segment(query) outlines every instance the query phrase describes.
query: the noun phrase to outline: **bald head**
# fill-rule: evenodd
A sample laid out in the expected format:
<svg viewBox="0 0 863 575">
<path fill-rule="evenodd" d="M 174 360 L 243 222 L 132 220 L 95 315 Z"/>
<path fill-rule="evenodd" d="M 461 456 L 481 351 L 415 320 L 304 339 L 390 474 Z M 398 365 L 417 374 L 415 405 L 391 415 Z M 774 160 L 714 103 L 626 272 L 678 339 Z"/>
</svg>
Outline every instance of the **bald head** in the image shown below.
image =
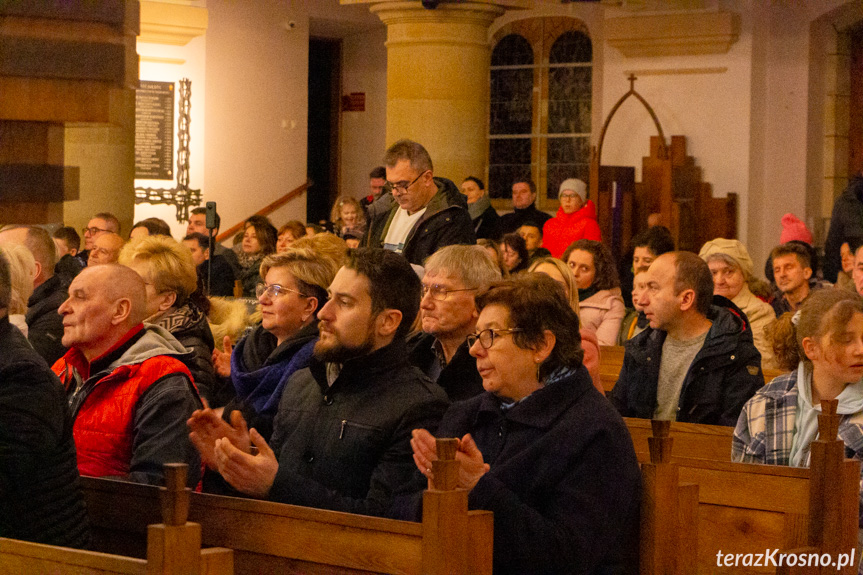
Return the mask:
<svg viewBox="0 0 863 575">
<path fill-rule="evenodd" d="M 11 243 L 24 246 L 30 251 L 37 265 L 37 271 L 34 281 L 34 289 L 54 276 L 54 267 L 56 263 L 56 249 L 52 238 L 46 230 L 37 226 L 18 226 L 16 227 L 9 227 L 0 232 L 0 243 Z"/>
<path fill-rule="evenodd" d="M 114 264 L 106 264 L 86 268 L 75 278 L 69 287 L 69 297 L 58 310 L 63 317 L 64 332 L 62 342 L 67 347 L 79 349 L 89 361 L 98 357 L 114 346 L 128 331 L 146 318 L 146 290 L 144 282 L 138 274 L 129 268 Z"/>
<path fill-rule="evenodd" d="M 115 233 L 107 232 L 98 236 L 94 241 L 94 247 L 91 249 L 88 261 L 88 266 L 103 265 L 103 264 L 116 263 L 118 259 L 120 250 L 124 244 L 122 237 Z"/>
</svg>

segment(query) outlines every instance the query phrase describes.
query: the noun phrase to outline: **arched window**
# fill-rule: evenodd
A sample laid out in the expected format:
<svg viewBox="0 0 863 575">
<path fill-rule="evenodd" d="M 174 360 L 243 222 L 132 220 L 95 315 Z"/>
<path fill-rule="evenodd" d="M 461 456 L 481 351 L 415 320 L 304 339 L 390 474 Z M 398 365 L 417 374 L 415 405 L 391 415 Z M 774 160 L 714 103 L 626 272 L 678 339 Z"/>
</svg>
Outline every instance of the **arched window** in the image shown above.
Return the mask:
<svg viewBox="0 0 863 575">
<path fill-rule="evenodd" d="M 588 183 L 592 105 L 592 44 L 584 24 L 573 18 L 554 17 L 527 19 L 508 24 L 497 33 L 491 59 L 490 92 L 491 98 L 489 132 L 489 193 L 492 199 L 503 200 L 511 198 L 511 185 L 514 179 L 529 176 L 537 183 L 539 208 L 556 209 L 559 184 L 566 178 L 577 177 Z"/>
</svg>

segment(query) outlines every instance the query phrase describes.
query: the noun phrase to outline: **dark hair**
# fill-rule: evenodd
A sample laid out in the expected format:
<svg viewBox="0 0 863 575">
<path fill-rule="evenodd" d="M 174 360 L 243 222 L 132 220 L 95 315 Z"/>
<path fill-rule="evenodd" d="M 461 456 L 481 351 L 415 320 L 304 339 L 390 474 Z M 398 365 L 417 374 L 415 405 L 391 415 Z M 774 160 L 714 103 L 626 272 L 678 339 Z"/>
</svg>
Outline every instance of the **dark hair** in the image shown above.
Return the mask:
<svg viewBox="0 0 863 575">
<path fill-rule="evenodd" d="M 306 227 L 303 223 L 297 220 L 291 220 L 280 227 L 276 236 L 280 236 L 287 231 L 291 232 L 295 240 L 305 236 L 307 232 Z"/>
<path fill-rule="evenodd" d="M 846 239 L 844 243 L 848 243 L 852 256 L 856 257 L 856 253 L 859 248 L 863 245 L 863 237 L 855 236 L 854 237 L 850 237 Z"/>
<path fill-rule="evenodd" d="M 579 250 L 585 251 L 592 254 L 595 271 L 595 275 L 594 280 L 590 287 L 594 287 L 599 290 L 607 290 L 619 287 L 620 283 L 618 273 L 611 252 L 605 245 L 598 241 L 585 239 L 581 239 L 574 242 L 567 247 L 561 259 L 567 264 L 572 251 Z"/>
<path fill-rule="evenodd" d="M 529 177 L 522 178 L 517 178 L 513 180 L 512 185 L 519 183 L 526 183 L 529 187 L 531 193 L 535 195 L 537 192 L 536 183 Z"/>
<path fill-rule="evenodd" d="M 398 141 L 388 148 L 383 159 L 384 164 L 389 167 L 394 167 L 401 160 L 408 160 L 412 169 L 422 172 L 433 170 L 433 166 L 430 156 L 425 148 L 420 144 L 408 139 L 403 139 Z"/>
<path fill-rule="evenodd" d="M 171 233 L 170 226 L 165 221 L 154 217 L 147 218 L 138 222 L 133 225 L 132 230 L 142 227 L 148 230 L 149 235 L 153 236 L 156 235 L 161 235 L 171 237 Z"/>
<path fill-rule="evenodd" d="M 646 247 L 651 253 L 655 257 L 675 250 L 674 240 L 670 231 L 666 226 L 653 226 L 639 233 L 632 239 L 632 248 L 642 247 Z"/>
<path fill-rule="evenodd" d="M 304 227 L 311 228 L 314 230 L 315 234 L 319 234 L 324 232 L 326 231 L 323 226 L 320 225 L 316 223 L 311 222 L 307 222 Z"/>
<path fill-rule="evenodd" d="M 271 223 L 269 219 L 263 216 L 255 215 L 247 219 L 245 223 L 244 230 L 252 226 L 255 230 L 257 239 L 261 247 L 261 252 L 264 256 L 275 253 L 277 241 L 277 230 Z"/>
<path fill-rule="evenodd" d="M 11 278 L 10 265 L 5 255 L 0 249 L 0 309 L 6 309 L 6 315 L 8 315 L 8 308 L 10 304 L 11 294 Z"/>
<path fill-rule="evenodd" d="M 503 236 L 501 243 L 506 245 L 518 253 L 520 260 L 519 266 L 527 267 L 530 257 L 527 249 L 525 240 L 517 233 L 508 233 Z"/>
<path fill-rule="evenodd" d="M 462 181 L 464 182 L 468 181 L 472 181 L 477 184 L 477 185 L 480 190 L 484 190 L 485 188 L 484 184 L 482 180 L 476 177 L 472 176 L 468 176 Z"/>
<path fill-rule="evenodd" d="M 115 233 L 120 234 L 121 227 L 118 218 L 114 214 L 107 212 L 101 212 L 94 215 L 91 219 L 96 219 L 94 218 L 102 219 L 112 225 L 116 228 Z"/>
<path fill-rule="evenodd" d="M 394 309 L 401 312 L 402 318 L 395 337 L 404 337 L 410 329 L 418 313 L 422 287 L 419 277 L 405 258 L 393 252 L 377 248 L 358 248 L 348 251 L 346 267 L 369 279 L 369 288 L 373 313 L 378 314 L 387 309 Z"/>
<path fill-rule="evenodd" d="M 778 257 L 789 255 L 796 255 L 799 262 L 803 268 L 807 267 L 815 271 L 812 265 L 812 253 L 798 241 L 793 240 L 775 247 L 771 252 L 771 261 Z"/>
<path fill-rule="evenodd" d="M 772 343 L 775 359 L 780 368 L 787 370 L 795 370 L 801 360 L 809 362 L 802 348 L 802 340 L 807 337 L 816 338 L 829 333 L 834 333 L 847 325 L 855 313 L 863 313 L 863 300 L 857 294 L 839 289 L 823 289 L 814 291 L 804 300 L 800 308 L 800 315 L 797 326 L 793 324 L 794 313 L 788 311 L 766 327 L 767 335 Z"/>
<path fill-rule="evenodd" d="M 543 237 L 543 225 L 531 219 L 528 219 L 522 223 L 519 227 L 519 229 L 524 226 L 536 228 L 538 230 L 540 237 Z"/>
<path fill-rule="evenodd" d="M 576 368 L 582 364 L 584 355 L 578 328 L 579 320 L 569 303 L 562 286 L 545 274 L 525 274 L 514 278 L 493 283 L 489 288 L 476 296 L 476 308 L 480 311 L 491 304 L 501 305 L 509 310 L 511 327 L 523 330 L 513 334 L 513 342 L 522 349 L 534 349 L 544 342 L 544 331 L 549 329 L 555 336 L 556 342 L 550 355 L 539 367 L 540 382 L 560 368 Z"/>
<path fill-rule="evenodd" d="M 386 179 L 386 171 L 384 166 L 378 166 L 371 170 L 369 174 L 369 179 L 375 179 L 377 178 Z"/>
<path fill-rule="evenodd" d="M 693 289 L 695 293 L 695 310 L 706 317 L 712 304 L 714 285 L 711 271 L 707 263 L 702 259 L 692 252 L 679 251 L 671 252 L 675 257 L 675 282 L 674 287 L 676 295 L 687 289 Z"/>
<path fill-rule="evenodd" d="M 202 250 L 209 250 L 209 238 L 203 234 L 198 232 L 194 232 L 183 237 L 181 241 L 196 241 Z"/>
<path fill-rule="evenodd" d="M 54 238 L 64 240 L 69 248 L 77 250 L 80 249 L 80 245 L 81 241 L 80 236 L 74 228 L 69 226 L 64 226 L 56 230 L 53 235 Z"/>
<path fill-rule="evenodd" d="M 197 207 L 191 210 L 191 214 L 198 215 L 206 215 L 207 211 L 206 207 Z M 214 212 L 214 216 L 215 230 L 220 228 L 221 219 L 218 212 Z"/>
</svg>

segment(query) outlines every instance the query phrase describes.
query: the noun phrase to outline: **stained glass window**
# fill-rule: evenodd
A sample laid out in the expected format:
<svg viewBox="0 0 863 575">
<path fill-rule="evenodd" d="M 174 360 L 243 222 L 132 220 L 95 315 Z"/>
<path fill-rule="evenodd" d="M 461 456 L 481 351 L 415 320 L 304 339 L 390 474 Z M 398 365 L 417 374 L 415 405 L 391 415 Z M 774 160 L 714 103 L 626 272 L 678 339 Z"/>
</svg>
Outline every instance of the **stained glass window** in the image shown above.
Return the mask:
<svg viewBox="0 0 863 575">
<path fill-rule="evenodd" d="M 510 199 L 511 185 L 516 178 L 529 176 L 537 183 L 539 194 L 537 201 L 539 208 L 555 210 L 559 183 L 567 178 L 576 177 L 588 182 L 592 107 L 592 44 L 585 26 L 577 19 L 565 17 L 524 19 L 510 23 L 501 30 L 491 55 L 489 145 L 489 195 L 495 199 Z"/>
</svg>

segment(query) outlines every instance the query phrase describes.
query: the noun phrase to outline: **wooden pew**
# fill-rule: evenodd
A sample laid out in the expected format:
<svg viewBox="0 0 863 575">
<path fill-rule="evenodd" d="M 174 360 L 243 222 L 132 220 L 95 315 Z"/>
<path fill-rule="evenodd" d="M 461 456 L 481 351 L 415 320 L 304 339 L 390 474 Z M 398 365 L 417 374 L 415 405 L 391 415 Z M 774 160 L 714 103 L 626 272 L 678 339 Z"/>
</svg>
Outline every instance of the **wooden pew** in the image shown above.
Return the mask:
<svg viewBox="0 0 863 575">
<path fill-rule="evenodd" d="M 161 507 L 162 523 L 149 525 L 146 529 L 146 559 L 54 546 L 0 538 L 0 575 L 38 575 L 49 573 L 155 575 L 229 575 L 233 573 L 233 555 L 231 550 L 218 548 L 201 550 L 201 525 L 187 522 L 189 491 L 186 487 L 186 465 L 173 465 L 166 472 L 166 488 L 161 488 L 157 494 L 159 503 L 154 502 L 154 510 Z"/>
<path fill-rule="evenodd" d="M 774 548 L 787 553 L 811 552 L 830 553 L 835 558 L 840 553 L 848 553 L 856 547 L 860 469 L 859 462 L 844 459 L 844 446 L 839 439 L 812 444 L 812 469 L 737 463 L 673 456 L 669 460 L 677 466 L 679 482 L 697 484 L 699 504 L 696 519 L 692 522 L 697 532 L 697 568 L 693 572 L 701 574 L 744 573 L 803 573 L 807 571 L 781 571 L 772 566 L 759 567 L 736 565 L 732 567 L 717 565 L 717 553 L 758 554 Z M 835 414 L 835 405 L 823 405 L 824 414 L 819 418 L 833 426 L 821 431 L 821 436 L 835 438 L 839 419 Z M 856 564 L 840 571 L 833 567 L 828 572 L 856 574 Z M 669 433 L 673 439 L 685 436 Z M 677 453 L 676 442 L 672 453 Z"/>
<path fill-rule="evenodd" d="M 604 391 L 608 394 L 613 388 L 616 383 L 623 365 L 625 350 L 624 346 L 600 346 L 600 364 L 599 368 L 600 378 Z M 788 372 L 774 369 L 764 369 L 763 372 L 765 383 L 768 383 L 778 376 Z"/>
<path fill-rule="evenodd" d="M 733 431 L 732 427 L 674 422 L 668 422 L 668 435 L 674 440 L 673 458 L 696 459 L 704 459 L 730 462 Z M 632 418 L 623 418 L 631 435 L 638 460 L 643 463 L 651 460 L 648 442 L 653 432 L 651 420 Z"/>
<path fill-rule="evenodd" d="M 363 516 L 256 500 L 192 493 L 190 499 L 190 518 L 201 524 L 203 545 L 233 548 L 235 569 L 238 574 L 285 573 L 338 574 L 377 573 L 441 575 L 449 573 L 491 574 L 493 530 L 492 513 L 483 511 L 467 511 L 467 494 L 448 483 L 425 491 L 423 523 L 417 523 Z M 151 522 L 158 507 L 155 487 L 105 479 L 83 477 L 82 481 L 99 550 L 142 555 L 144 526 Z M 443 478 L 446 474 L 435 467 L 435 476 Z"/>
</svg>

